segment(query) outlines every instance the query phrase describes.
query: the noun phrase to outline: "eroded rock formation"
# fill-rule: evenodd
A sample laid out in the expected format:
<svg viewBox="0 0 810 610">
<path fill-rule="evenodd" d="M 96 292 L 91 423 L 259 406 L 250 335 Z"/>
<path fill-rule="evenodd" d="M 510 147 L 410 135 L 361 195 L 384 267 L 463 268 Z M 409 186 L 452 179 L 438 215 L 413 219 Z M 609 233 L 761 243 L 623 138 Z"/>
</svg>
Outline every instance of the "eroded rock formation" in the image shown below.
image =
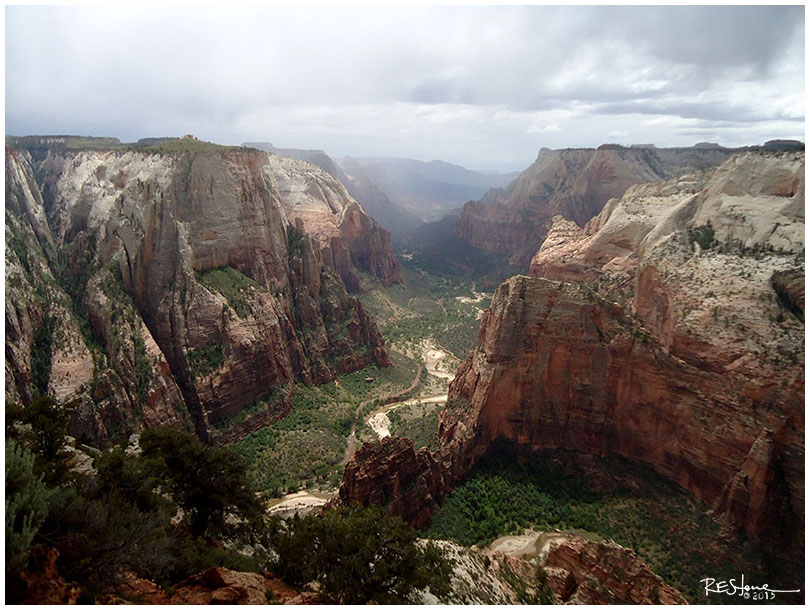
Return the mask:
<svg viewBox="0 0 810 610">
<path fill-rule="evenodd" d="M 325 263 L 338 273 L 349 291 L 357 293 L 360 289 L 360 281 L 355 270 L 360 269 L 379 279 L 384 286 L 401 282 L 399 263 L 393 254 L 390 232 L 378 225 L 349 194 L 345 186 L 327 172 L 310 163 L 272 154 L 266 160 L 279 189 L 280 198 L 287 218 L 293 224 L 298 217 L 302 219 L 305 231 L 316 239 L 322 251 Z"/>
<path fill-rule="evenodd" d="M 352 457 L 347 465 L 336 502 L 358 502 L 367 506 L 371 504 L 386 506 L 388 513 L 400 516 L 407 522 L 419 528 L 429 523 L 433 501 L 449 489 L 450 481 L 445 470 L 426 447 L 416 451 L 410 438 L 385 437 L 378 443 L 364 443 Z"/>
<path fill-rule="evenodd" d="M 35 159 L 25 150 L 7 150 L 6 251 L 7 400 L 30 400 L 34 394 L 47 392 L 78 405 L 70 431 L 76 436 L 102 441 L 125 437 L 141 427 L 159 424 L 193 427 L 204 437 L 210 436 L 212 423 L 224 422 L 247 407 L 277 409 L 278 395 L 296 379 L 317 384 L 372 362 L 388 365 L 388 354 L 374 322 L 355 298 L 347 296 L 338 266 L 323 257 L 338 245 L 345 250 L 345 270 L 353 271 L 351 251 L 374 268 L 377 247 L 385 249 L 384 239 L 355 202 L 334 199 L 340 222 L 326 247 L 318 225 L 296 216 L 298 224 L 288 221 L 288 211 L 299 211 L 293 193 L 315 189 L 325 201 L 334 201 L 318 185 L 325 174 L 307 163 L 286 167 L 285 183 L 278 176 L 280 159 L 258 151 L 223 149 L 173 153 L 138 150 L 63 151 L 44 148 Z M 344 239 L 341 226 L 350 226 Z"/>
<path fill-rule="evenodd" d="M 790 153 L 749 153 L 733 158 L 715 171 L 655 185 L 633 186 L 621 200 L 613 200 L 584 231 L 559 218 L 547 245 L 536 255 L 531 272 L 552 278 L 515 276 L 499 287 L 483 319 L 476 346 L 457 371 L 438 430 L 442 448 L 437 454 L 408 460 L 399 488 L 403 496 L 389 499 L 392 512 L 430 501 L 466 474 L 497 438 L 506 438 L 533 452 L 561 448 L 602 456 L 615 454 L 647 463 L 694 494 L 717 513 L 779 551 L 800 558 L 804 542 L 804 325 L 787 310 L 770 283 L 775 271 L 803 269 L 804 154 Z M 347 483 L 360 469 L 370 481 L 393 452 L 409 456 L 408 447 L 382 446 L 368 453 L 368 462 L 348 465 L 340 497 L 348 501 L 379 501 Z M 414 475 L 415 461 L 431 465 Z M 407 516 L 423 515 L 410 507 Z"/>
<path fill-rule="evenodd" d="M 560 215 L 582 227 L 612 198 L 621 196 L 630 185 L 662 181 L 687 172 L 718 165 L 727 159 L 733 151 L 725 149 L 665 149 L 625 148 L 613 145 L 605 145 L 596 149 L 540 150 L 536 161 L 507 188 L 490 190 L 481 200 L 466 203 L 454 229 L 456 235 L 475 247 L 490 252 L 510 255 L 512 264 L 525 266 L 545 238 L 552 218 Z"/>
<path fill-rule="evenodd" d="M 563 541 L 552 543 L 542 568 L 546 574 L 547 583 L 559 602 L 567 604 L 688 604 L 681 593 L 669 585 L 631 550 L 612 542 L 594 542 L 575 537 L 569 537 Z"/>
</svg>

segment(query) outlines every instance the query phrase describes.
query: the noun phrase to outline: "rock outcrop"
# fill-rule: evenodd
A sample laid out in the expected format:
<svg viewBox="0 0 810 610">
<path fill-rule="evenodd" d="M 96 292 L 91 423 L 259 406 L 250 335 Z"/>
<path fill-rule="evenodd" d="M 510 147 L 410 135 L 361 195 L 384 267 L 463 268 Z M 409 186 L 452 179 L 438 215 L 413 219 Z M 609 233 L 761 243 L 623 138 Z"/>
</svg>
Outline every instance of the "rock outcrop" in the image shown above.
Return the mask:
<svg viewBox="0 0 810 610">
<path fill-rule="evenodd" d="M 622 195 L 629 186 L 641 183 L 658 182 L 692 171 L 718 165 L 734 152 L 727 149 L 665 149 L 625 148 L 613 145 L 605 145 L 596 149 L 540 150 L 536 161 L 505 189 L 492 189 L 481 200 L 467 202 L 453 230 L 457 236 L 479 249 L 510 256 L 512 265 L 525 266 L 545 239 L 552 217 L 559 215 L 581 227 L 599 212 L 608 200 Z"/>
<path fill-rule="evenodd" d="M 631 550 L 612 542 L 591 542 L 578 537 L 570 537 L 563 541 L 552 543 L 547 556 L 542 564 L 548 586 L 561 604 L 684 604 L 688 603 L 681 593 L 669 585 Z"/>
<path fill-rule="evenodd" d="M 563 448 L 600 456 L 617 455 L 648 463 L 767 546 L 795 558 L 802 556 L 804 540 L 804 326 L 785 306 L 770 284 L 775 271 L 803 272 L 804 153 L 743 153 L 714 171 L 661 184 L 632 187 L 621 200 L 613 200 L 585 231 L 560 218 L 550 239 L 537 256 L 531 270 L 548 278 L 517 276 L 500 285 L 482 322 L 476 346 L 459 368 L 439 424 L 440 452 L 418 460 L 430 466 L 406 479 L 433 481 L 433 485 L 400 485 L 401 496 L 389 500 L 391 507 L 409 506 L 408 515 L 424 516 L 412 507 L 428 503 L 466 474 L 497 438 L 508 438 L 531 452 Z M 344 484 L 361 468 L 372 481 L 391 455 L 382 444 L 363 464 L 348 465 Z M 356 487 L 340 492 L 346 501 L 378 501 Z M 395 447 L 398 454 L 407 455 L 407 447 Z"/>
<path fill-rule="evenodd" d="M 428 449 L 424 447 L 416 451 L 410 439 L 389 436 L 376 443 L 364 443 L 347 464 L 337 498 L 330 505 L 341 502 L 349 504 L 355 502 L 367 506 L 372 504 L 386 506 L 389 514 L 400 516 L 407 522 L 420 528 L 429 522 L 433 501 L 449 489 L 450 482 L 445 471 Z"/>
<path fill-rule="evenodd" d="M 25 401 L 45 391 L 78 405 L 70 430 L 74 436 L 101 442 L 124 438 L 142 427 L 163 424 L 192 427 L 205 438 L 245 408 L 277 410 L 277 397 L 295 380 L 318 384 L 374 361 L 388 365 L 388 354 L 375 323 L 356 299 L 348 296 L 337 266 L 323 255 L 343 247 L 346 271 L 352 269 L 351 251 L 359 251 L 356 260 L 377 260 L 362 248 L 386 248 L 356 202 L 339 209 L 340 225 L 325 247 L 322 235 L 311 235 L 303 218 L 291 224 L 286 217 L 305 196 L 291 194 L 316 188 L 320 176 L 307 180 L 317 167 L 288 167 L 283 190 L 278 179 L 279 158 L 257 151 L 228 149 L 199 143 L 191 150 L 175 152 L 147 149 L 76 151 L 36 149 L 36 160 L 25 150 L 7 150 L 6 247 L 7 400 Z M 348 225 L 345 242 L 339 228 Z"/>
<path fill-rule="evenodd" d="M 59 557 L 59 551 L 55 548 L 38 544 L 31 547 L 28 567 L 14 578 L 9 578 L 6 585 L 6 598 L 11 603 L 26 605 L 57 605 L 76 604 L 81 596 L 81 588 L 75 583 L 70 583 L 65 581 L 58 571 L 57 561 Z"/>
<path fill-rule="evenodd" d="M 310 592 L 299 592 L 271 574 L 262 575 L 257 573 L 240 572 L 221 567 L 214 567 L 189 577 L 173 586 L 171 591 L 164 590 L 154 582 L 140 578 L 131 573 L 125 574 L 119 583 L 97 599 L 97 603 L 112 605 L 132 603 L 158 605 L 180 604 L 187 605 L 265 605 L 271 603 L 278 603 L 292 605 L 311 604 L 316 603 L 317 595 Z"/>
<path fill-rule="evenodd" d="M 268 158 L 267 163 L 278 186 L 284 212 L 289 222 L 294 223 L 296 219 L 301 218 L 306 232 L 316 239 L 322 251 L 325 263 L 338 273 L 350 292 L 360 292 L 360 283 L 356 268 L 377 277 L 384 286 L 402 282 L 398 261 L 393 254 L 390 232 L 378 225 L 337 179 L 319 167 L 311 163 L 272 154 Z"/>
</svg>

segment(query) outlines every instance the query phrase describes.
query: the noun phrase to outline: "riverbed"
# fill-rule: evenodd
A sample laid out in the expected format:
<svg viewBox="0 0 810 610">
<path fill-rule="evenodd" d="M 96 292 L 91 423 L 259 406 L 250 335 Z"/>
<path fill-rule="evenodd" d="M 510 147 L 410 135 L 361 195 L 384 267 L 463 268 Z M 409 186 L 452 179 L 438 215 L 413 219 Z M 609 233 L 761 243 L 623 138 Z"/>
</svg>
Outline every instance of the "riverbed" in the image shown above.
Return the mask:
<svg viewBox="0 0 810 610">
<path fill-rule="evenodd" d="M 537 557 L 544 559 L 547 555 L 552 543 L 561 542 L 569 538 L 568 534 L 560 532 L 540 532 L 532 530 L 526 530 L 523 534 L 519 535 L 502 536 L 493 541 L 485 550 L 486 553 L 492 553 L 499 552 L 509 556 L 522 557 L 529 559 Z"/>
<path fill-rule="evenodd" d="M 290 517 L 297 513 L 301 516 L 308 514 L 325 504 L 333 497 L 334 493 L 300 491 L 295 493 L 289 494 L 273 500 L 268 503 L 268 512 L 271 514 L 286 517 Z"/>
<path fill-rule="evenodd" d="M 394 410 L 420 403 L 425 404 L 444 404 L 447 400 L 447 392 L 444 393 L 417 397 L 387 405 L 372 413 L 367 421 L 368 425 L 377 435 L 380 439 L 390 436 L 390 430 L 391 422 L 388 414 Z M 446 381 L 448 385 L 450 380 L 454 378 L 454 371 L 458 360 L 449 352 L 440 348 L 430 338 L 421 342 L 422 356 L 425 362 L 425 369 L 429 374 Z"/>
</svg>

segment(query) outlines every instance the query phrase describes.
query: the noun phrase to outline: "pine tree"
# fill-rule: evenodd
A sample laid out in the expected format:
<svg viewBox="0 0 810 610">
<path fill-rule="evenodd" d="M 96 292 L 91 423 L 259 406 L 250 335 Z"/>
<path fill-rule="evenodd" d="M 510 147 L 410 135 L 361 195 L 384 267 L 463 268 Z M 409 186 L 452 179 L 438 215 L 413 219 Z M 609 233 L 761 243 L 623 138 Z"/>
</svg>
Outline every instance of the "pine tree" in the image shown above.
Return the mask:
<svg viewBox="0 0 810 610">
<path fill-rule="evenodd" d="M 50 494 L 41 477 L 34 474 L 34 457 L 28 450 L 21 447 L 14 440 L 8 440 L 5 449 L 5 525 L 6 547 L 6 577 L 11 576 L 26 566 L 32 541 L 48 513 L 47 501 Z"/>
</svg>

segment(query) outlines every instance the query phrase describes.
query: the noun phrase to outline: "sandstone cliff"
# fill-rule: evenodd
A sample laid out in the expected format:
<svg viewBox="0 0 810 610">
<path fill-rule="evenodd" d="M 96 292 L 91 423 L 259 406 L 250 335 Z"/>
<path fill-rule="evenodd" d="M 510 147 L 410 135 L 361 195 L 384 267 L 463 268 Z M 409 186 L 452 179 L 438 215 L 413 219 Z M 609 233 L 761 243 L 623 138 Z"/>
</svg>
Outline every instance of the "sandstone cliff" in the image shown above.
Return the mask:
<svg viewBox="0 0 810 610">
<path fill-rule="evenodd" d="M 681 593 L 667 584 L 657 575 L 631 550 L 612 542 L 594 542 L 575 537 L 569 537 L 560 542 L 552 543 L 542 565 L 548 585 L 558 602 L 568 604 L 676 604 L 683 605 L 688 603 Z"/>
<path fill-rule="evenodd" d="M 561 218 L 531 268 L 553 279 L 516 276 L 499 287 L 483 319 L 476 347 L 459 368 L 437 431 L 443 448 L 434 456 L 392 443 L 357 453 L 358 462 L 348 464 L 340 494 L 345 501 L 379 501 L 370 496 L 384 494 L 391 510 L 420 523 L 426 519 L 423 507 L 465 475 L 496 439 L 504 437 L 533 452 L 561 448 L 602 456 L 616 454 L 647 463 L 694 494 L 732 524 L 750 532 L 770 548 L 800 558 L 804 541 L 804 326 L 785 303 L 804 304 L 796 277 L 803 277 L 804 193 L 804 153 L 748 153 L 732 158 L 718 169 L 660 184 L 632 187 L 621 200 L 613 200 L 584 231 Z M 387 468 L 387 478 L 397 478 L 396 490 L 371 482 Z"/>
<path fill-rule="evenodd" d="M 279 186 L 276 164 L 264 152 L 209 147 L 194 151 L 116 150 L 37 150 L 36 162 L 27 151 L 7 150 L 6 235 L 7 400 L 29 400 L 34 394 L 47 392 L 79 405 L 70 431 L 75 435 L 104 442 L 157 423 L 192 426 L 206 438 L 212 427 L 247 408 L 277 410 L 280 397 L 295 379 L 317 384 L 373 361 L 386 365 L 389 357 L 375 324 L 355 298 L 348 297 L 341 279 L 324 260 L 321 237 L 310 235 L 303 220 L 295 227 L 285 213 L 296 205 L 285 201 L 305 174 L 288 173 L 286 191 Z M 340 215 L 354 239 L 361 239 L 364 214 L 350 205 Z"/>
<path fill-rule="evenodd" d="M 398 262 L 393 253 L 390 232 L 378 225 L 337 179 L 313 163 L 271 154 L 266 161 L 277 185 L 286 217 L 292 224 L 298 217 L 303 220 L 305 231 L 317 240 L 323 253 L 324 261 L 339 274 L 350 292 L 358 292 L 361 284 L 355 269 L 361 270 L 377 278 L 386 286 L 402 282 Z"/>
<path fill-rule="evenodd" d="M 480 250 L 511 256 L 511 264 L 525 266 L 545 238 L 551 218 L 559 215 L 582 226 L 599 212 L 609 199 L 620 196 L 633 184 L 662 181 L 687 172 L 718 165 L 727 159 L 733 151 L 725 149 L 643 149 L 606 145 L 596 149 L 573 149 L 557 150 L 541 149 L 535 162 L 508 187 L 489 191 L 481 200 L 467 202 L 454 229 L 454 234 Z"/>
</svg>

